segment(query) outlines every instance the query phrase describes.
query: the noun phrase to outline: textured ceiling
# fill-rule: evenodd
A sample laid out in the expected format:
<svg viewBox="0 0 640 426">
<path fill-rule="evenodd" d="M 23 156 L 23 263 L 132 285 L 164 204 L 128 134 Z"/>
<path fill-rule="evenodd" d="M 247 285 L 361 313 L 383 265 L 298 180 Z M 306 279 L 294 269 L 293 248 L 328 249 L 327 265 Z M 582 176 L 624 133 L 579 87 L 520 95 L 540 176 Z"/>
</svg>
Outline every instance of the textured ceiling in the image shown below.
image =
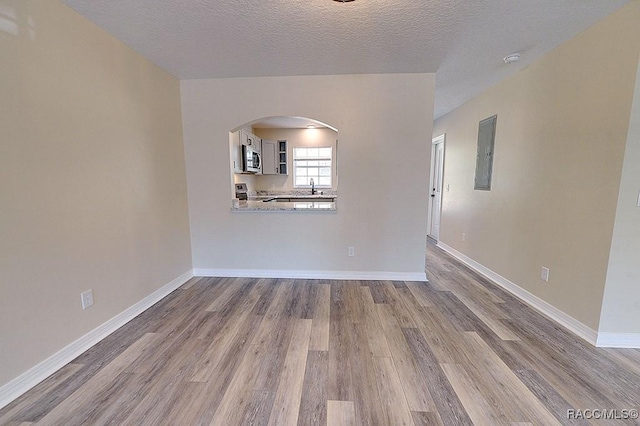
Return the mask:
<svg viewBox="0 0 640 426">
<path fill-rule="evenodd" d="M 344 74 L 359 73 L 411 73 L 436 72 L 436 117 L 446 113 L 628 2 L 623 0 L 358 0 L 347 3 L 324 0 L 62 0 L 68 5 L 123 41 L 137 51 L 180 79 L 267 76 Z M 522 52 L 522 59 L 518 64 L 506 66 L 502 61 L 503 57 L 515 51 Z"/>
<path fill-rule="evenodd" d="M 284 116 L 275 116 L 273 117 L 266 117 L 252 123 L 252 128 L 275 128 L 298 129 L 302 129 L 312 125 L 315 128 L 324 128 L 328 127 L 326 124 L 319 121 L 304 117 Z"/>
</svg>

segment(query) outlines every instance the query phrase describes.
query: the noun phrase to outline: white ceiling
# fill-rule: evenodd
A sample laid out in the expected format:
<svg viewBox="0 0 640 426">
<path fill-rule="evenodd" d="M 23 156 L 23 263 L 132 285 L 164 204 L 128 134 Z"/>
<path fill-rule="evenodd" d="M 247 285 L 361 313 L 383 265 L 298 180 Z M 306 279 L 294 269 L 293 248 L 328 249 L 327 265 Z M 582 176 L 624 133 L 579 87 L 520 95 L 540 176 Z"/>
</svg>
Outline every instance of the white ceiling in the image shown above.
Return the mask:
<svg viewBox="0 0 640 426">
<path fill-rule="evenodd" d="M 358 0 L 348 3 L 323 0 L 62 0 L 67 4 L 179 79 L 367 73 L 413 73 L 436 72 L 436 117 L 450 111 L 628 2 L 628 0 Z M 516 51 L 522 52 L 522 61 L 512 65 L 503 64 L 502 57 Z"/>
<path fill-rule="evenodd" d="M 302 129 L 311 126 L 315 128 L 326 128 L 329 126 L 319 121 L 310 118 L 291 116 L 275 116 L 263 118 L 251 124 L 252 128 L 267 128 Z"/>
</svg>

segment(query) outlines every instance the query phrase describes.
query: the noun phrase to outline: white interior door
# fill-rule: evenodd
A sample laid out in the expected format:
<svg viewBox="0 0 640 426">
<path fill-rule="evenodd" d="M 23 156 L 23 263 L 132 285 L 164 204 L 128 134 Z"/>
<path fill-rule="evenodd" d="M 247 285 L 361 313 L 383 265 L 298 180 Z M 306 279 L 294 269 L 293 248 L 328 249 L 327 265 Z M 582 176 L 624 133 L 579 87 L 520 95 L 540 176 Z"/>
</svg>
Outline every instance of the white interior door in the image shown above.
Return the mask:
<svg viewBox="0 0 640 426">
<path fill-rule="evenodd" d="M 432 162 L 431 187 L 430 192 L 431 202 L 429 203 L 430 209 L 429 213 L 430 223 L 429 235 L 437 240 L 439 239 L 441 212 L 443 181 L 444 155 L 444 135 L 443 135 L 433 139 Z"/>
</svg>

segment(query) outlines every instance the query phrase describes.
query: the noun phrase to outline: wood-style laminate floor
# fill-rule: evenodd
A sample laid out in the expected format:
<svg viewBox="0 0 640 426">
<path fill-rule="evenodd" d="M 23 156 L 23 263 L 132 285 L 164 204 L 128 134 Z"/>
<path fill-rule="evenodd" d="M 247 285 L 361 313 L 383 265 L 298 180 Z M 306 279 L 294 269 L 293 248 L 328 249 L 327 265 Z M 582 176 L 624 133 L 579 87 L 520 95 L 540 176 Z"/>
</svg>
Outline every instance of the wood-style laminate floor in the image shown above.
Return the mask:
<svg viewBox="0 0 640 426">
<path fill-rule="evenodd" d="M 640 350 L 596 349 L 539 314 L 429 244 L 427 258 L 429 283 L 407 282 L 195 278 L 0 411 L 0 424 L 75 425 L 208 425 L 438 425 L 589 424 L 585 419 L 567 419 L 568 410 L 640 409 Z M 611 424 L 615 420 L 598 420 L 594 424 Z M 638 420 L 618 420 L 619 424 L 632 424 Z"/>
</svg>

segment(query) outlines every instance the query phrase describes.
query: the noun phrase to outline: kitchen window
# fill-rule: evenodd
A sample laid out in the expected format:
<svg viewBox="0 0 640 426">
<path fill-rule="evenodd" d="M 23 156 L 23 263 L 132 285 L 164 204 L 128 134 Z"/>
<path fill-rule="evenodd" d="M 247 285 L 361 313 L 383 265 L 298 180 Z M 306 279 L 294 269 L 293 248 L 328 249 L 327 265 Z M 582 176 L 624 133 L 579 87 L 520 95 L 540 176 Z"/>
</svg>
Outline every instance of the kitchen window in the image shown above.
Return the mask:
<svg viewBox="0 0 640 426">
<path fill-rule="evenodd" d="M 311 188 L 311 179 L 313 179 L 315 187 L 327 188 L 331 188 L 332 184 L 332 147 L 293 147 L 294 171 L 294 188 Z"/>
</svg>

